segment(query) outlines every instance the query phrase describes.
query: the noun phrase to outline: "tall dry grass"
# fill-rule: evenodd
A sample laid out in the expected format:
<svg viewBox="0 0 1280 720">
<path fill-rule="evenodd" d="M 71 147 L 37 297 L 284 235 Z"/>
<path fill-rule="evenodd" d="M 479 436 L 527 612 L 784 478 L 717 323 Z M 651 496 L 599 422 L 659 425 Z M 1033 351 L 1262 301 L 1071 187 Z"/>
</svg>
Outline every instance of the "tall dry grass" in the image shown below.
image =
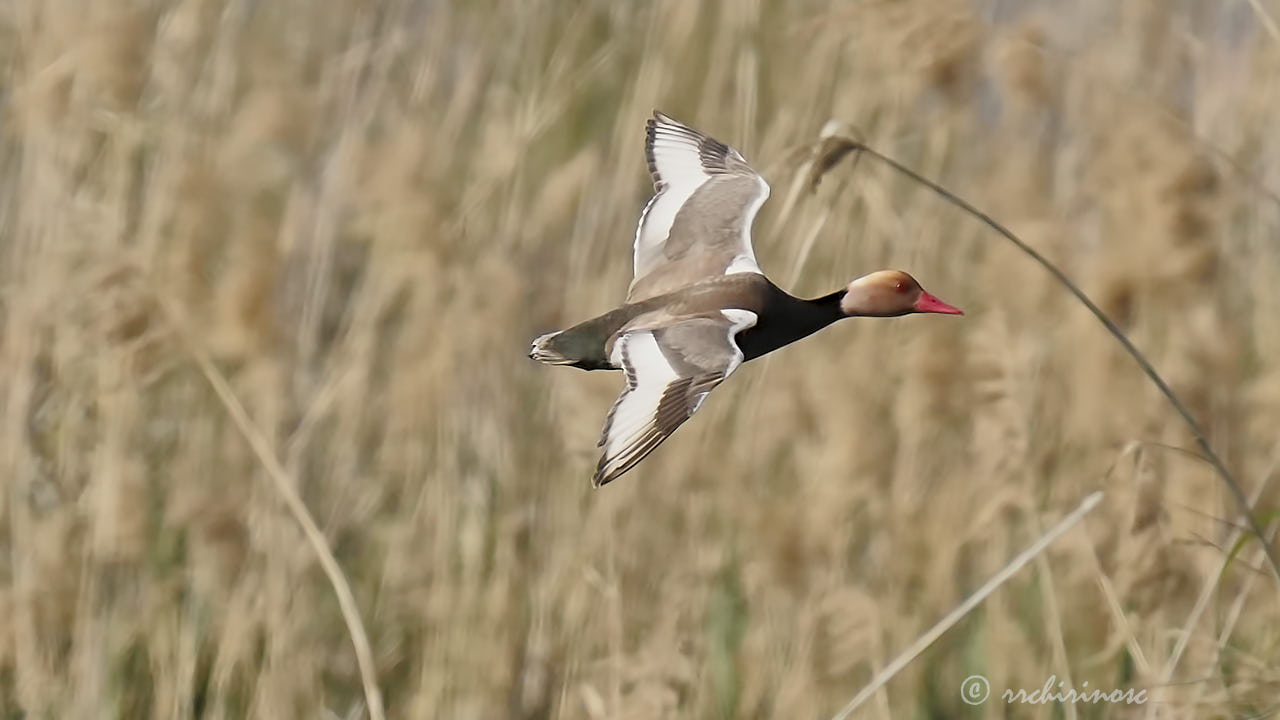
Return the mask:
<svg viewBox="0 0 1280 720">
<path fill-rule="evenodd" d="M 888 685 L 864 717 L 1209 717 L 1268 712 L 1280 697 L 1280 597 L 1250 544 L 1225 568 L 1237 509 L 1206 465 L 1162 446 L 1192 446 L 1183 425 L 1099 326 L 1032 265 L 964 215 L 873 163 L 840 167 L 783 214 L 806 145 L 830 118 L 854 124 L 877 146 L 984 207 L 1059 263 L 1114 315 L 1186 399 L 1250 494 L 1272 477 L 1280 448 L 1280 38 L 1269 33 L 1274 2 L 669 1 L 646 3 L 532 0 L 132 1 L 15 0 L 0 5 L 0 273 L 0 456 L 0 718 L 360 717 L 364 698 L 352 644 L 333 591 L 251 447 L 179 338 L 191 335 L 235 391 L 315 518 L 354 590 L 390 718 L 805 718 L 831 716 L 890 659 L 1092 489 L 1106 489 L 1106 504 Z M 968 317 L 849 322 L 743 369 L 692 422 L 633 473 L 598 492 L 588 487 L 598 430 L 620 378 L 537 366 L 523 357 L 530 337 L 608 309 L 625 295 L 634 222 L 649 189 L 640 151 L 643 119 L 657 106 L 740 147 L 775 188 L 756 228 L 761 265 L 798 293 L 819 294 L 870 268 L 905 267 Z M 1050 674 L 1092 687 L 1150 687 L 1158 706 L 964 706 L 959 681 L 980 672 L 999 690 L 1039 687 Z M 1259 494 L 1264 513 L 1280 500 L 1275 481 Z M 1193 623 L 1196 598 L 1220 579 Z"/>
</svg>

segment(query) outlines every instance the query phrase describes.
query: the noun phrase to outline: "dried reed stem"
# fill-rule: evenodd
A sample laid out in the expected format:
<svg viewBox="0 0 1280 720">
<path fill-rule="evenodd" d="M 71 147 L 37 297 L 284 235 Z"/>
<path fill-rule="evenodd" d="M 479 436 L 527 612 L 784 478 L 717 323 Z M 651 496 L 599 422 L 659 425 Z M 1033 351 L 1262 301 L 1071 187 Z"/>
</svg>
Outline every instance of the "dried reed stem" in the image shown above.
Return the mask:
<svg viewBox="0 0 1280 720">
<path fill-rule="evenodd" d="M 1192 634 L 1226 572 L 1228 565 L 1234 557 L 1234 553 L 1228 552 L 1223 558 L 1217 571 L 1201 590 L 1192 609 L 1179 634 L 1176 643 L 1164 668 L 1160 680 L 1161 684 L 1169 684 L 1188 645 Z M 1255 506 L 1258 500 L 1275 475 L 1275 470 L 1280 461 L 1280 457 L 1276 457 L 1250 498 L 1250 507 Z M 1242 533 L 1242 528 L 1234 526 L 1225 546 L 1230 549 L 1235 547 Z M 1246 596 L 1255 576 L 1251 574 L 1237 598 L 1237 603 L 1241 603 Z M 1272 522 L 1268 528 L 1270 536 L 1274 539 L 1276 523 Z M 1154 717 L 1154 708 L 1148 708 L 1147 717 Z M 1225 642 L 1225 636 L 1218 645 L 1218 653 Z M 1217 662 L 1217 651 L 1212 662 Z"/>
<path fill-rule="evenodd" d="M 1248 4 L 1260 21 L 1267 33 L 1274 42 L 1280 43 L 1280 27 L 1271 15 L 1261 4 L 1258 0 L 1248 0 Z"/>
<path fill-rule="evenodd" d="M 167 320 L 215 393 L 236 427 L 255 453 L 284 504 L 303 531 L 335 593 L 343 619 L 354 647 L 370 720 L 385 720 L 381 694 L 378 686 L 371 646 L 349 583 L 320 530 L 297 491 L 291 478 L 275 454 L 267 437 L 249 415 L 224 376 L 214 364 L 201 344 L 191 336 L 177 312 L 157 293 L 156 298 Z"/>
<path fill-rule="evenodd" d="M 1216 452 L 1199 423 L 1149 361 L 1116 324 L 1057 266 L 1001 224 L 965 200 L 893 159 L 876 151 L 865 143 L 845 137 L 844 152 L 866 153 L 932 190 L 949 202 L 975 217 L 1004 237 L 1047 271 L 1081 303 L 1087 308 L 1137 363 L 1182 418 L 1192 433 L 1204 456 L 1230 490 L 1253 535 L 1261 542 L 1275 581 L 1280 587 L 1280 563 L 1266 538 L 1264 530 L 1252 512 L 1242 488 Z"/>
<path fill-rule="evenodd" d="M 976 592 L 970 596 L 928 630 L 892 661 L 880 673 L 834 716 L 832 720 L 844 720 L 923 651 L 1059 537 L 1075 525 L 1101 502 L 1105 493 L 1101 491 L 1096 491 L 1085 498 L 1077 508 L 1025 550 L 1014 558 Z"/>
<path fill-rule="evenodd" d="M 1222 622 L 1222 628 L 1215 643 L 1211 657 L 1206 660 L 1206 666 L 1212 669 L 1216 669 L 1233 633 L 1258 575 L 1250 572 L 1245 578 Z M 1197 707 L 1208 683 L 1196 683 L 1187 707 Z M 1274 537 L 1277 523 L 1272 522 L 1270 526 L 1273 530 L 1272 535 Z M 1265 717 L 1264 713 L 1253 717 Z"/>
<path fill-rule="evenodd" d="M 1205 610 L 1234 555 L 1230 553 L 1223 556 L 1219 569 L 1212 578 L 1202 589 L 1179 635 L 1161 679 L 1162 683 L 1169 683 L 1185 649 L 1196 624 Z M 1274 474 L 1269 472 L 1253 493 L 1250 504 L 1251 509 L 1255 504 Z M 1242 528 L 1234 526 L 1225 547 L 1234 548 L 1241 534 Z"/>
</svg>

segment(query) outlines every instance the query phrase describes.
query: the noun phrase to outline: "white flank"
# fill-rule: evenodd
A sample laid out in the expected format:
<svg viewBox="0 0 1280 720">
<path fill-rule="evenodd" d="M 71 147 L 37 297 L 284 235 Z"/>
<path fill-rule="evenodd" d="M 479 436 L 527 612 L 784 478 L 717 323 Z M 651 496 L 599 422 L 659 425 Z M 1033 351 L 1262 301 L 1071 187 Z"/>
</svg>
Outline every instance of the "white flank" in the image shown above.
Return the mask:
<svg viewBox="0 0 1280 720">
<path fill-rule="evenodd" d="M 729 332 L 729 338 L 731 343 L 737 334 L 743 330 L 755 325 L 758 319 L 758 315 L 754 312 L 749 310 L 733 308 L 721 310 L 721 313 L 732 325 Z"/>
<path fill-rule="evenodd" d="M 756 325 L 759 316 L 754 312 L 742 309 L 722 309 L 721 313 L 731 324 L 728 334 L 729 343 L 736 351 L 736 356 L 725 371 L 726 378 L 739 367 L 743 359 L 743 355 L 736 343 L 736 335 L 742 331 Z"/>
<path fill-rule="evenodd" d="M 741 254 L 736 256 L 730 264 L 725 268 L 724 275 L 728 275 L 742 273 L 750 273 L 763 274 L 754 257 L 750 255 Z"/>
</svg>

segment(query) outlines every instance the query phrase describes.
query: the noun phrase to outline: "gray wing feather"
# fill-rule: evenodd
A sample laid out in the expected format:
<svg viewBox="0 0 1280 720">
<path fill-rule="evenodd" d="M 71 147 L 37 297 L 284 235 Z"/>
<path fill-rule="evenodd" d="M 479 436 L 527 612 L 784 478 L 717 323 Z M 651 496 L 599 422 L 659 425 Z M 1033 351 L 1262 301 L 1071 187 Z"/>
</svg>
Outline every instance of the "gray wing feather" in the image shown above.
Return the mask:
<svg viewBox="0 0 1280 720">
<path fill-rule="evenodd" d="M 658 112 L 647 126 L 646 154 L 656 193 L 645 207 L 636 233 L 634 278 L 628 300 L 634 302 L 689 285 L 711 276 L 723 274 L 736 260 L 743 269 L 758 271 L 750 239 L 750 226 L 758 209 L 770 193 L 768 186 L 736 150 Z"/>
<path fill-rule="evenodd" d="M 730 310 L 725 314 L 690 317 L 658 328 L 634 330 L 623 334 L 615 343 L 615 351 L 626 376 L 627 386 L 608 412 L 599 445 L 604 448 L 592 482 L 597 486 L 609 482 L 633 467 L 672 433 L 700 407 L 708 393 L 740 365 L 743 357 L 734 340 L 737 333 L 754 324 L 756 317 L 752 312 Z"/>
</svg>

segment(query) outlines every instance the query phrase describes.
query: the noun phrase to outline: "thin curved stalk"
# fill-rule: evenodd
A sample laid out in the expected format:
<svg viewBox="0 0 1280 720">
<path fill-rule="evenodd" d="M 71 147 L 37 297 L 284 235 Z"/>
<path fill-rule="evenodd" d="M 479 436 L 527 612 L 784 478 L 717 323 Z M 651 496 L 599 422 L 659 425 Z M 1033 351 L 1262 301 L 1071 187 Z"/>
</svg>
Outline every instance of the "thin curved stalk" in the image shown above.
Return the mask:
<svg viewBox="0 0 1280 720">
<path fill-rule="evenodd" d="M 327 540 L 296 489 L 295 483 L 278 458 L 268 438 L 251 417 L 220 370 L 216 367 L 203 346 L 196 340 L 178 311 L 156 292 L 155 297 L 166 318 L 237 429 L 256 455 L 282 502 L 302 530 L 334 592 L 353 647 L 370 720 L 385 720 L 385 711 L 378 683 L 373 652 L 351 586 L 328 544 Z"/>
<path fill-rule="evenodd" d="M 1240 485 L 1216 452 L 1199 423 L 1160 374 L 1126 335 L 1062 270 L 1000 223 L 965 200 L 893 159 L 854 139 L 842 138 L 848 144 L 841 148 L 845 152 L 864 153 L 884 163 L 917 182 L 929 188 L 949 202 L 973 216 L 997 232 L 1047 271 L 1083 305 L 1087 308 L 1134 360 L 1167 400 L 1189 428 L 1207 461 L 1226 485 L 1237 503 L 1239 511 L 1247 521 L 1249 529 L 1262 545 L 1275 580 L 1280 586 L 1280 564 Z"/>
<path fill-rule="evenodd" d="M 1089 495 L 1070 513 L 1023 551 L 1013 558 L 986 583 L 941 619 L 889 663 L 883 670 L 834 716 L 831 720 L 847 720 L 853 712 L 940 637 L 1000 587 L 1023 567 L 1034 559 L 1059 537 L 1077 524 L 1103 500 L 1103 491 L 1095 491 Z M 976 675 L 989 692 L 986 678 Z M 986 699 L 985 695 L 974 704 L 980 704 Z M 965 686 L 961 685 L 962 698 L 965 693 Z"/>
</svg>

